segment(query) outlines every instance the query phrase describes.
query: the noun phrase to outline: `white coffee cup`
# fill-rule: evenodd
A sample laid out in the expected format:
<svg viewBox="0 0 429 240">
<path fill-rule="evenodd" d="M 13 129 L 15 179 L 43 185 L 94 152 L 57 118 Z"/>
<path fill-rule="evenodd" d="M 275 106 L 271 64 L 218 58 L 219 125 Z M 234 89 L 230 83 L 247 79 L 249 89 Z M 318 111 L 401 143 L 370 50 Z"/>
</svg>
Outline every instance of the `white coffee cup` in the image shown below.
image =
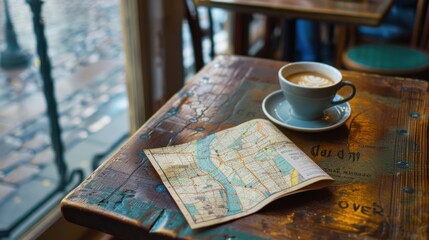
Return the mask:
<svg viewBox="0 0 429 240">
<path fill-rule="evenodd" d="M 315 62 L 295 62 L 286 65 L 281 68 L 278 73 L 280 85 L 283 93 L 291 107 L 292 111 L 291 113 L 293 117 L 304 120 L 314 120 L 323 117 L 324 110 L 336 105 L 344 103 L 352 99 L 357 91 L 355 87 L 351 82 L 343 81 L 341 72 L 332 66 L 326 64 Z M 345 98 L 338 100 L 333 100 L 339 90 L 344 87 L 349 87 L 351 90 L 350 94 Z"/>
</svg>

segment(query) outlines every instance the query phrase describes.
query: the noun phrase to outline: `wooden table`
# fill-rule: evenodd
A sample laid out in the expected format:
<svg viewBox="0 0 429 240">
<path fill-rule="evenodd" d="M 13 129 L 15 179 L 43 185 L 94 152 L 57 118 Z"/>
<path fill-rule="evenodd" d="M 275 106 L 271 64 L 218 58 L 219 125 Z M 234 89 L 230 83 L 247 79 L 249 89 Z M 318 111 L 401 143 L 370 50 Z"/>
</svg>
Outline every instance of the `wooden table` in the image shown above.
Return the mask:
<svg viewBox="0 0 429 240">
<path fill-rule="evenodd" d="M 393 3 L 393 0 L 199 0 L 199 4 L 203 6 L 220 8 L 235 11 L 238 13 L 257 13 L 272 16 L 278 16 L 284 18 L 289 19 L 284 30 L 287 37 L 284 52 L 284 59 L 293 60 L 293 56 L 291 53 L 294 48 L 295 28 L 295 23 L 293 19 L 308 19 L 343 24 L 349 24 L 373 26 L 379 25 Z M 234 53 L 240 55 L 247 55 L 248 45 L 248 32 L 247 19 L 246 15 L 241 14 L 237 14 L 235 18 L 234 39 Z M 344 44 L 345 40 L 341 39 L 336 42 Z M 344 46 L 338 46 L 341 52 Z M 341 35 L 345 34 L 343 30 Z M 339 37 L 344 38 L 344 36 Z"/>
<path fill-rule="evenodd" d="M 283 17 L 313 19 L 323 21 L 327 21 L 339 23 L 350 24 L 369 25 L 374 26 L 379 25 L 381 21 L 393 2 L 393 0 L 298 0 L 211 0 L 199 0 L 200 5 L 250 13 L 259 13 L 269 15 L 275 15 Z"/>
<path fill-rule="evenodd" d="M 350 103 L 353 113 L 343 126 L 324 133 L 305 133 L 279 128 L 306 153 L 336 180 L 335 184 L 325 189 L 297 194 L 279 199 L 254 214 L 223 224 L 198 230 L 191 230 L 152 166 L 143 156 L 142 149 L 184 143 L 255 118 L 265 118 L 261 108 L 261 102 L 267 94 L 279 88 L 277 72 L 284 62 L 232 56 L 219 56 L 200 71 L 148 121 L 112 156 L 87 179 L 64 199 L 61 206 L 64 217 L 71 222 L 106 232 L 125 239 L 143 239 L 152 235 L 185 238 L 219 238 L 232 239 L 269 238 L 278 239 L 295 238 L 312 239 L 316 238 L 331 239 L 343 239 L 372 237 L 380 239 L 414 238 L 425 239 L 429 238 L 428 133 L 429 95 L 427 82 L 409 79 L 373 75 L 343 71 L 344 77 L 356 85 L 358 93 Z"/>
</svg>

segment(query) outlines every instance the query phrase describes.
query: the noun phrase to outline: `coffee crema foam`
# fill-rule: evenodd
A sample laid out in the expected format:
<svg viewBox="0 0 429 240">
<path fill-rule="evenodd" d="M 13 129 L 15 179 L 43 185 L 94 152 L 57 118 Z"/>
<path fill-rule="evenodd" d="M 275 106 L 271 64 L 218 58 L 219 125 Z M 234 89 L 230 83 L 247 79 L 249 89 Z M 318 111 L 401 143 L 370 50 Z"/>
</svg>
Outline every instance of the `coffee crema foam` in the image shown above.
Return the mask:
<svg viewBox="0 0 429 240">
<path fill-rule="evenodd" d="M 302 73 L 297 73 L 287 77 L 287 80 L 298 85 L 302 86 L 315 88 L 320 87 L 325 87 L 333 85 L 335 82 L 331 79 L 327 77 L 326 77 L 319 73 L 304 72 Z"/>
</svg>

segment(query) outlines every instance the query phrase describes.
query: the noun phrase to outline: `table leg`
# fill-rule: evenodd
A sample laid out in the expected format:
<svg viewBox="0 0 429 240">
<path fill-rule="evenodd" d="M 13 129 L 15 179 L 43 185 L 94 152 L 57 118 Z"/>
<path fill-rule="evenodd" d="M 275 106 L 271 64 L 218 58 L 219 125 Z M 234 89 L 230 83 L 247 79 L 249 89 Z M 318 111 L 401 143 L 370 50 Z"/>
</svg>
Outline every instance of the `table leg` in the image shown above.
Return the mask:
<svg viewBox="0 0 429 240">
<path fill-rule="evenodd" d="M 342 55 L 345 50 L 347 38 L 347 26 L 343 24 L 339 24 L 341 25 L 337 25 L 338 31 L 338 35 L 335 61 L 335 65 L 337 68 L 341 68 L 342 64 Z"/>
</svg>

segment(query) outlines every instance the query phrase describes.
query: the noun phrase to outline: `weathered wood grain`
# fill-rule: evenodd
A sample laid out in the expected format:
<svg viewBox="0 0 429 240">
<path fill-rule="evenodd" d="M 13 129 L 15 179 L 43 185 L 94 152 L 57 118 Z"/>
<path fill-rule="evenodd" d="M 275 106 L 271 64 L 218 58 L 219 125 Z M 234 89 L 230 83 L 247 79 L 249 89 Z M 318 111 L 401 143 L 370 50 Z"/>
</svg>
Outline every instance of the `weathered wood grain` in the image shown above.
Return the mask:
<svg viewBox="0 0 429 240">
<path fill-rule="evenodd" d="M 374 25 L 379 25 L 384 16 L 392 4 L 393 0 L 312 0 L 302 0 L 298 1 L 294 0 L 198 0 L 199 4 L 204 6 L 227 9 L 243 12 L 264 14 L 271 15 L 275 15 L 283 17 L 312 19 L 317 20 L 334 22 L 344 24 Z"/>
<path fill-rule="evenodd" d="M 229 239 L 239 238 L 304 239 L 352 239 L 356 238 L 397 239 L 427 239 L 429 234 L 428 158 L 428 120 L 429 108 L 428 83 L 423 81 L 372 75 L 353 72 L 343 72 L 344 78 L 356 84 L 357 94 L 350 102 L 353 114 L 342 127 L 323 133 L 301 133 L 278 127 L 318 164 L 336 179 L 336 183 L 326 189 L 296 194 L 277 200 L 255 214 L 223 224 L 199 230 L 191 230 L 148 160 L 143 158 L 142 149 L 183 143 L 255 118 L 265 118 L 261 109 L 261 102 L 266 95 L 278 88 L 277 70 L 286 63 L 245 57 L 219 56 L 188 82 L 183 89 L 165 104 L 126 144 L 62 201 L 62 211 L 65 218 L 75 223 L 106 232 L 125 239 L 144 239 L 150 236 L 182 238 Z"/>
</svg>

